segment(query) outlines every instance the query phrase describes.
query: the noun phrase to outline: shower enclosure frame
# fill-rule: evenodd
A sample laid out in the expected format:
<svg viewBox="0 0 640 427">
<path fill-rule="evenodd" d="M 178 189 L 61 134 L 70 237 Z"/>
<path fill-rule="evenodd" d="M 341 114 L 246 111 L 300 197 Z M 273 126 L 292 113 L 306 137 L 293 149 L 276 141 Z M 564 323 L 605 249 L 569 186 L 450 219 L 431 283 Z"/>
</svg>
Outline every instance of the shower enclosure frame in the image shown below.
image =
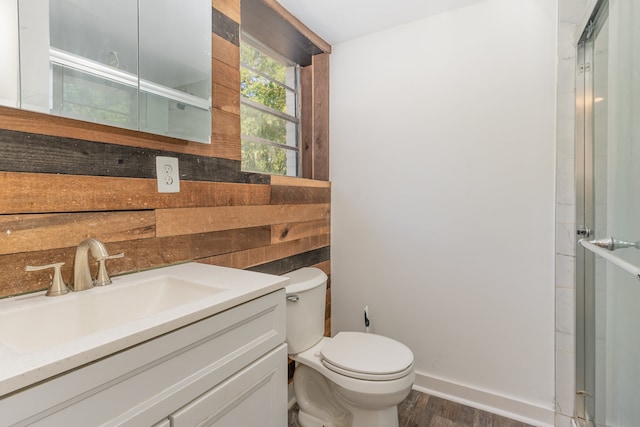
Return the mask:
<svg viewBox="0 0 640 427">
<path fill-rule="evenodd" d="M 595 232 L 595 211 L 593 166 L 594 162 L 594 105 L 593 86 L 594 82 L 593 57 L 594 41 L 602 23 L 606 20 L 608 11 L 608 0 L 599 0 L 578 42 L 577 49 L 576 84 L 576 126 L 575 131 L 576 221 L 578 225 L 576 243 L 576 388 L 574 418 L 579 426 L 594 426 L 595 398 L 595 265 L 593 256 L 586 256 L 586 251 L 577 243 L 578 239 L 593 237 Z"/>
</svg>

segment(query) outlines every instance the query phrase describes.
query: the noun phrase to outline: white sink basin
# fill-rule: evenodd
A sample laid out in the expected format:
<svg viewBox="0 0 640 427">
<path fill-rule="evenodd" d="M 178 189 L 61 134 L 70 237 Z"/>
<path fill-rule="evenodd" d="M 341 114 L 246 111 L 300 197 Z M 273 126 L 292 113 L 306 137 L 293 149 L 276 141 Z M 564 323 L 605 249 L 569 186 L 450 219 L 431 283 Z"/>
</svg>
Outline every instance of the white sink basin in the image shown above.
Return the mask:
<svg viewBox="0 0 640 427">
<path fill-rule="evenodd" d="M 16 352 L 25 353 L 41 350 L 124 324 L 211 296 L 224 290 L 218 287 L 208 286 L 165 275 L 154 278 L 144 282 L 96 287 L 90 290 L 57 297 L 43 298 L 13 310 L 0 312 L 0 325 L 13 325 L 0 329 L 0 344 Z"/>
<path fill-rule="evenodd" d="M 289 281 L 282 277 L 197 263 L 187 263 L 115 277 L 111 285 L 54 297 L 46 297 L 43 292 L 0 300 L 0 396 L 143 342 L 282 288 Z"/>
</svg>

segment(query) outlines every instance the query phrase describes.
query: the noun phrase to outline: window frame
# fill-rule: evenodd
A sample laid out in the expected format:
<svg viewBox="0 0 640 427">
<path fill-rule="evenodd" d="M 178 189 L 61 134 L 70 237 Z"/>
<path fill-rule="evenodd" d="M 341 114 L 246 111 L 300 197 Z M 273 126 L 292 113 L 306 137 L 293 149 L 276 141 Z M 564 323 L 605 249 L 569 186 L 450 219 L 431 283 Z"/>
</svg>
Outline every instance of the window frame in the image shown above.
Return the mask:
<svg viewBox="0 0 640 427">
<path fill-rule="evenodd" d="M 293 84 L 284 83 L 272 77 L 249 64 L 242 62 L 242 54 L 240 58 L 240 68 L 260 77 L 280 87 L 293 95 L 293 114 L 281 111 L 255 101 L 240 94 L 240 104 L 256 111 L 283 120 L 295 127 L 292 135 L 287 131 L 285 136 L 286 142 L 282 143 L 257 136 L 241 133 L 241 147 L 244 152 L 244 141 L 284 150 L 287 155 L 287 166 L 284 174 L 272 171 L 242 169 L 243 171 L 299 177 L 302 173 L 301 132 L 301 88 L 300 65 L 279 54 L 247 33 L 241 31 L 240 42 L 240 49 L 246 46 L 279 63 L 292 70 Z M 292 171 L 289 167 L 289 153 L 292 153 L 295 160 Z M 243 120 L 242 109 L 241 110 L 241 120 Z M 294 140 L 289 143 L 290 136 Z"/>
</svg>

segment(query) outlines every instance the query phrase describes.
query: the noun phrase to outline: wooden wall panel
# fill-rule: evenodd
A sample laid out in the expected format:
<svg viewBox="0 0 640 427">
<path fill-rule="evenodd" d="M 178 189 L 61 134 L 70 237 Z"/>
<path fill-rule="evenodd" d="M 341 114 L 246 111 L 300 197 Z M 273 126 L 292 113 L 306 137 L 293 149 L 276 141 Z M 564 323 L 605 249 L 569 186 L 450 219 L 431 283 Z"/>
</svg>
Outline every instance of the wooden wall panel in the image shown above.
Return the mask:
<svg viewBox="0 0 640 427">
<path fill-rule="evenodd" d="M 125 257 L 108 261 L 107 268 L 111 276 L 165 265 L 194 260 L 260 247 L 268 247 L 270 243 L 270 227 L 257 227 L 259 228 L 229 230 L 219 232 L 157 238 L 118 241 L 105 243 L 111 254 L 124 253 Z M 0 296 L 7 296 L 46 289 L 51 280 L 51 271 L 24 272 L 25 265 L 43 265 L 63 261 L 62 273 L 66 283 L 71 282 L 75 246 L 65 248 L 14 253 L 0 256 L 0 292 Z M 62 239 L 73 235 L 66 233 L 54 236 Z M 97 263 L 90 264 L 95 275 L 97 268 Z M 79 242 L 81 237 L 75 237 Z"/>
<path fill-rule="evenodd" d="M 302 187 L 279 186 L 273 185 L 271 192 L 271 204 L 297 204 L 320 203 L 330 203 L 330 196 L 331 198 L 330 188 Z"/>
<path fill-rule="evenodd" d="M 28 132 L 38 134 L 74 138 L 83 140 L 137 147 L 144 147 L 167 151 L 179 151 L 183 153 L 196 154 L 208 156 L 213 156 L 211 145 L 186 141 L 178 139 L 91 123 L 60 117 L 0 106 L 0 129 Z"/>
<path fill-rule="evenodd" d="M 229 88 L 235 91 L 238 102 L 240 102 L 240 98 L 238 95 L 239 88 L 231 86 L 229 85 L 234 83 L 229 77 L 237 74 L 239 79 L 240 73 L 239 69 L 240 63 L 240 49 L 232 43 L 215 34 L 214 33 L 211 37 L 212 50 L 216 51 L 216 56 L 212 60 L 212 72 L 211 78 L 214 84 L 220 84 Z M 216 67 L 222 67 L 223 64 L 231 67 L 223 74 L 221 74 L 221 68 L 216 69 Z"/>
<path fill-rule="evenodd" d="M 239 69 L 240 59 L 240 53 L 237 45 L 236 45 L 216 34 L 212 34 L 212 49 L 215 54 L 213 61 L 213 66 L 212 79 L 214 83 L 220 83 L 225 79 L 220 76 L 219 69 L 217 73 L 215 68 L 221 66 L 218 64 L 225 64 L 231 67 L 231 69 Z M 230 87 L 231 89 L 235 89 L 239 94 L 239 88 Z M 232 73 L 230 69 L 228 73 Z"/>
<path fill-rule="evenodd" d="M 313 178 L 313 94 L 313 65 L 300 68 L 301 116 L 300 133 L 301 167 L 302 176 L 306 178 Z"/>
<path fill-rule="evenodd" d="M 127 178 L 0 172 L 0 214 L 11 214 L 45 212 L 74 212 L 97 211 L 138 210 L 164 208 L 263 205 L 268 204 L 270 199 L 270 185 L 211 182 L 181 181 L 181 193 L 157 193 L 157 180 Z"/>
<path fill-rule="evenodd" d="M 237 87 L 239 91 L 240 76 L 239 67 L 239 63 L 231 65 L 225 62 L 215 59 L 212 62 L 213 83 L 229 88 L 233 90 Z"/>
<path fill-rule="evenodd" d="M 184 188 L 193 188 L 175 195 L 176 199 L 170 203 L 164 198 L 171 195 L 156 193 L 146 186 L 150 180 L 97 177 L 56 176 L 39 174 L 19 174 L 2 172 L 0 177 L 13 192 L 5 190 L 10 211 L 23 206 L 25 211 L 40 209 L 40 213 L 23 212 L 0 215 L 0 272 L 0 297 L 46 288 L 47 274 L 24 273 L 24 265 L 41 265 L 54 262 L 66 262 L 63 272 L 70 279 L 75 245 L 85 238 L 96 237 L 104 241 L 111 253 L 125 252 L 125 258 L 110 261 L 109 271 L 114 274 L 191 260 L 248 268 L 330 246 L 330 205 L 326 203 L 269 204 L 268 185 L 189 182 Z M 65 212 L 65 197 L 36 199 L 36 203 L 29 199 L 29 194 L 40 194 L 36 185 L 53 177 L 62 187 L 61 196 L 69 190 L 72 200 L 76 198 L 96 210 L 89 212 Z M 107 187 L 123 180 L 134 182 L 149 191 L 141 200 L 133 201 L 136 191 L 124 192 Z M 133 205 L 147 205 L 147 210 L 115 209 L 129 208 Z M 184 206 L 166 209 L 157 207 L 181 202 Z M 190 197 L 203 207 L 190 207 L 195 203 Z M 104 182 L 103 187 L 90 184 Z M 95 187 L 104 190 L 94 194 Z M 20 188 L 32 188 L 31 193 Z"/>
<path fill-rule="evenodd" d="M 240 24 L 240 2 L 237 0 L 212 0 L 212 8 L 216 9 L 227 16 L 231 19 Z"/>
<path fill-rule="evenodd" d="M 272 225 L 271 230 L 272 234 L 271 239 L 272 244 L 295 240 L 305 237 L 329 234 L 330 232 L 330 218 L 320 220 L 300 222 L 279 224 Z"/>
<path fill-rule="evenodd" d="M 48 214 L 12 215 L 0 215 L 0 254 L 9 254 L 13 253 L 62 248 L 76 245 L 86 238 L 94 237 L 99 239 L 105 243 L 155 237 L 155 217 L 153 211 L 140 211 L 128 212 L 104 212 Z M 63 239 L 59 236 L 73 236 L 72 239 Z"/>
<path fill-rule="evenodd" d="M 314 265 L 313 266 L 322 270 L 330 277 L 331 275 L 331 265 L 330 260 L 327 260 Z M 328 286 L 330 289 L 331 282 L 329 279 Z"/>
<path fill-rule="evenodd" d="M 212 89 L 212 104 L 213 108 L 240 116 L 240 95 L 237 91 L 214 82 Z"/>
<path fill-rule="evenodd" d="M 212 113 L 212 140 L 211 144 L 216 152 L 225 158 L 240 161 L 241 159 L 240 121 L 240 115 L 213 108 Z"/>
<path fill-rule="evenodd" d="M 212 144 L 206 145 L 8 108 L 0 107 L 0 270 L 0 298 L 46 289 L 51 279 L 50 271 L 26 272 L 24 266 L 65 262 L 61 272 L 68 283 L 71 279 L 76 245 L 87 237 L 101 238 L 111 254 L 124 252 L 125 257 L 108 261 L 107 270 L 115 275 L 187 261 L 196 261 L 279 274 L 309 265 L 317 266 L 330 275 L 330 183 L 314 180 L 243 173 L 240 169 L 240 117 L 238 24 L 240 17 L 240 0 L 212 0 L 216 21 L 212 30 L 212 99 Z M 156 154 L 179 157 L 182 190 L 178 193 L 157 193 L 154 164 Z M 91 267 L 94 273 L 98 264 L 92 260 Z"/>
<path fill-rule="evenodd" d="M 214 7 L 212 10 L 212 33 L 217 35 L 229 41 L 238 47 L 240 43 L 240 33 L 239 22 L 229 17 L 223 12 L 220 11 Z"/>
<path fill-rule="evenodd" d="M 311 65 L 301 68 L 301 86 L 303 94 L 301 100 L 302 117 L 301 134 L 302 173 L 305 178 L 329 181 L 329 53 L 322 53 L 313 56 Z"/>
<path fill-rule="evenodd" d="M 279 259 L 249 268 L 251 270 L 269 274 L 280 275 L 307 266 L 316 264 L 328 260 L 330 257 L 330 246 L 325 246 L 321 248 Z"/>
<path fill-rule="evenodd" d="M 292 177 L 288 176 L 273 175 L 271 178 L 271 184 L 275 186 L 302 187 L 329 188 L 331 188 L 331 183 L 326 181 L 320 181 L 311 179 Z"/>
<path fill-rule="evenodd" d="M 124 258 L 110 260 L 109 272 L 123 273 L 182 262 L 200 260 L 226 253 L 230 253 L 269 245 L 269 227 L 256 227 L 254 228 L 229 230 L 209 233 L 201 233 L 150 239 L 123 241 L 107 245 L 110 251 L 116 253 L 125 252 Z"/>
<path fill-rule="evenodd" d="M 329 54 L 326 53 L 313 56 L 313 98 L 314 110 L 313 133 L 313 179 L 329 181 L 329 80 Z"/>
<path fill-rule="evenodd" d="M 201 260 L 202 262 L 236 268 L 246 269 L 271 262 L 298 254 L 315 250 L 321 248 L 326 247 L 330 244 L 328 234 L 321 236 L 313 236 L 304 238 L 294 241 L 271 245 L 267 247 L 262 247 L 240 251 L 213 257 Z"/>
<path fill-rule="evenodd" d="M 161 237 L 166 236 L 187 234 L 259 226 L 283 222 L 301 222 L 329 217 L 329 204 L 307 204 L 305 205 L 281 205 L 259 206 L 234 206 L 210 208 L 195 208 L 161 209 L 156 210 L 157 235 Z"/>
<path fill-rule="evenodd" d="M 65 248 L 63 249 L 57 249 L 28 252 L 21 252 L 5 255 L 0 255 L 0 271 L 3 273 L 0 276 L 0 297 L 22 294 L 46 289 L 50 285 L 52 278 L 51 271 L 40 271 L 29 273 L 24 270 L 25 266 L 30 265 L 36 266 L 50 264 L 64 261 L 63 274 L 66 283 L 68 283 L 72 269 L 75 248 Z"/>
</svg>

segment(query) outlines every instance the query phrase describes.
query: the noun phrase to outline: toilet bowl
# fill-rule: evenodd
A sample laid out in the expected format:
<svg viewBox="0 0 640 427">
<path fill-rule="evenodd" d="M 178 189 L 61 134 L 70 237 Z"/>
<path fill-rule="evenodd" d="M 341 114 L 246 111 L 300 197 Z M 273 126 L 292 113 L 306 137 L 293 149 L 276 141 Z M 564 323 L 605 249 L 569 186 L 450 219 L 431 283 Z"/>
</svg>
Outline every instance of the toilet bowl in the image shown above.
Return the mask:
<svg viewBox="0 0 640 427">
<path fill-rule="evenodd" d="M 304 268 L 285 275 L 292 283 L 286 287 L 287 299 L 287 342 L 290 356 L 296 363 L 293 386 L 299 408 L 298 421 L 301 427 L 393 427 L 398 426 L 397 405 L 409 394 L 415 378 L 413 363 L 413 354 L 408 347 L 390 338 L 378 335 L 358 332 L 341 332 L 332 338 L 324 337 L 324 314 L 327 276 L 321 270 L 314 268 Z"/>
</svg>

